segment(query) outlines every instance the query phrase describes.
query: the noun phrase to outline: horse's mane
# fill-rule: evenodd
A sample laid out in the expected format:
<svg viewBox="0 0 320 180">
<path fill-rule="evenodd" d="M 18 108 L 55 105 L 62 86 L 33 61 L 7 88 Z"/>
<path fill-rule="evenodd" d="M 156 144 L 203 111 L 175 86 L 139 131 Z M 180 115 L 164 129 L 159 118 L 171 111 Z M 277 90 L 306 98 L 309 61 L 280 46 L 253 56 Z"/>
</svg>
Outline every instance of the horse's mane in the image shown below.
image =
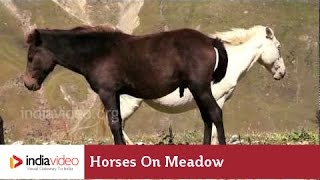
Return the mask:
<svg viewBox="0 0 320 180">
<path fill-rule="evenodd" d="M 32 30 L 32 32 L 28 34 L 26 41 L 27 44 L 30 44 L 35 41 L 38 35 L 38 33 L 37 29 L 33 29 L 35 30 Z"/>
<path fill-rule="evenodd" d="M 71 30 L 69 31 L 86 33 L 95 32 L 121 32 L 120 30 L 114 27 L 107 25 L 92 26 L 86 25 L 81 25 L 83 26 L 78 26 L 68 30 Z M 29 33 L 26 39 L 26 43 L 30 45 L 31 44 L 35 42 L 36 42 L 39 37 L 39 32 L 42 30 L 51 30 L 53 31 L 58 29 L 35 29 L 30 33 Z"/>
<path fill-rule="evenodd" d="M 120 30 L 114 27 L 107 25 L 102 25 L 94 26 L 85 25 L 81 26 L 78 26 L 71 29 L 70 29 L 71 31 L 80 32 L 121 32 Z"/>
<path fill-rule="evenodd" d="M 266 27 L 259 25 L 258 26 L 254 26 L 250 28 L 246 29 L 242 28 L 233 28 L 229 31 L 223 32 L 218 32 L 214 34 L 210 35 L 213 37 L 217 37 L 221 39 L 222 39 L 223 42 L 228 45 L 238 45 L 242 44 L 246 42 L 252 37 L 255 35 L 264 28 L 265 29 Z"/>
</svg>

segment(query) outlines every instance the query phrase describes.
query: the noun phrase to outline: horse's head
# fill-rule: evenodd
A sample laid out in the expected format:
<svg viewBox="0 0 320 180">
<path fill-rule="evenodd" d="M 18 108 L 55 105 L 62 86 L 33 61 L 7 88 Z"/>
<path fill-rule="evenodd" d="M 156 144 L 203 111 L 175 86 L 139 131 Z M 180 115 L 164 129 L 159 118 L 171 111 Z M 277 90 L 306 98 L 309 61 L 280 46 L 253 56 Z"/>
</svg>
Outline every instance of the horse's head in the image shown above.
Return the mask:
<svg viewBox="0 0 320 180">
<path fill-rule="evenodd" d="M 263 42 L 264 42 L 261 49 L 261 54 L 260 58 L 258 62 L 264 66 L 273 74 L 273 78 L 277 80 L 281 79 L 285 76 L 286 72 L 286 68 L 282 57 L 281 56 L 280 50 L 281 46 L 280 43 L 275 36 L 273 31 L 272 29 L 268 27 L 264 27 L 265 30 L 263 38 Z"/>
<path fill-rule="evenodd" d="M 30 90 L 31 90 L 35 91 L 40 89 L 42 83 L 50 72 L 53 70 L 56 64 L 53 56 L 49 51 L 42 47 L 42 42 L 40 32 L 37 30 L 35 30 L 31 33 L 30 33 L 27 39 L 27 42 L 29 45 L 27 60 L 27 65 L 25 74 L 23 78 L 25 86 Z"/>
</svg>

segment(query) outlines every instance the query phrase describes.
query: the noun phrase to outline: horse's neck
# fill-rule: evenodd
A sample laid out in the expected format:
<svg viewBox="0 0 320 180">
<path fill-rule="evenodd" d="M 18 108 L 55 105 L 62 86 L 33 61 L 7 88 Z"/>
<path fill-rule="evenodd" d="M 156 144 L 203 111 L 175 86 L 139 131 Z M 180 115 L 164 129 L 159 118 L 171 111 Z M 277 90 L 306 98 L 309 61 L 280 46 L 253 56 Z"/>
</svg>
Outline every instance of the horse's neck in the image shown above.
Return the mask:
<svg viewBox="0 0 320 180">
<path fill-rule="evenodd" d="M 226 48 L 228 55 L 229 62 L 227 74 L 226 76 L 230 75 L 232 80 L 237 82 L 246 72 L 250 70 L 250 69 L 258 59 L 260 56 L 260 51 L 261 43 L 253 41 L 249 41 L 245 43 L 240 45 L 235 46 L 227 45 Z"/>
<path fill-rule="evenodd" d="M 89 37 L 89 36 L 78 37 L 75 35 L 66 34 L 58 35 L 49 37 L 48 42 L 45 46 L 48 50 L 52 52 L 56 58 L 56 63 L 66 68 L 76 72 L 85 76 L 88 72 L 88 68 L 94 61 L 98 57 L 105 56 L 108 52 L 113 46 L 116 37 L 110 35 L 110 39 L 107 34 L 107 36 L 93 36 Z M 54 37 L 56 40 L 51 39 Z M 81 39 L 85 39 L 82 42 Z"/>
</svg>

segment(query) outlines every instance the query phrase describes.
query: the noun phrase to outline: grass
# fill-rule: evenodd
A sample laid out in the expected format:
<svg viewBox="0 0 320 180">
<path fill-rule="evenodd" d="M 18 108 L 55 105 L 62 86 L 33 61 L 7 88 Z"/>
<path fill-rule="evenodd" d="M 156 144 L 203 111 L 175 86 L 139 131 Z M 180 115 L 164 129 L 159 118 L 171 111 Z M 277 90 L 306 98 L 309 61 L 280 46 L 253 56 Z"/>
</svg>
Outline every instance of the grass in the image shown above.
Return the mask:
<svg viewBox="0 0 320 180">
<path fill-rule="evenodd" d="M 319 133 L 305 130 L 301 128 L 301 130 L 289 132 L 279 133 L 257 133 L 232 135 L 227 135 L 227 144 L 254 145 L 314 145 L 319 144 Z M 151 135 L 147 134 L 143 135 L 138 135 L 130 137 L 132 141 L 138 144 L 153 145 L 188 145 L 201 144 L 203 135 L 202 132 L 194 131 L 187 131 L 183 133 L 179 133 L 175 134 L 169 128 L 168 132 L 163 132 L 157 135 Z M 113 144 L 113 140 L 110 136 L 103 138 L 105 139 L 99 138 L 89 137 L 83 136 L 63 138 L 58 140 L 49 139 L 45 138 L 30 136 L 22 140 L 24 144 L 79 144 Z M 9 144 L 14 142 L 8 138 L 8 134 L 5 134 L 5 141 Z"/>
<path fill-rule="evenodd" d="M 23 58 L 25 54 L 23 47 L 23 33 L 19 26 L 18 27 L 18 22 L 12 14 L 1 4 L 0 5 L 0 43 L 0 73 L 1 71 L 0 80 L 0 85 L 4 83 L 8 79 L 13 77 L 25 68 L 23 62 Z"/>
<path fill-rule="evenodd" d="M 259 133 L 245 134 L 231 135 L 227 135 L 227 143 L 230 144 L 256 145 L 280 145 L 309 144 L 319 144 L 319 134 L 311 131 L 307 131 L 302 129 L 303 130 L 289 132 L 279 133 Z M 196 131 L 188 131 L 184 133 L 173 134 L 170 137 L 170 133 L 166 133 L 156 136 L 151 136 L 147 135 L 143 136 L 136 136 L 132 138 L 134 142 L 143 142 L 147 144 L 201 144 L 203 136 L 202 132 Z M 233 143 L 230 142 L 232 139 Z"/>
<path fill-rule="evenodd" d="M 300 130 L 302 131 L 295 131 L 287 133 L 276 133 L 272 136 L 268 138 L 271 139 L 267 141 L 283 143 L 298 142 L 308 142 L 312 144 L 318 144 L 319 142 L 319 134 L 313 133 L 308 132 L 304 130 Z"/>
</svg>

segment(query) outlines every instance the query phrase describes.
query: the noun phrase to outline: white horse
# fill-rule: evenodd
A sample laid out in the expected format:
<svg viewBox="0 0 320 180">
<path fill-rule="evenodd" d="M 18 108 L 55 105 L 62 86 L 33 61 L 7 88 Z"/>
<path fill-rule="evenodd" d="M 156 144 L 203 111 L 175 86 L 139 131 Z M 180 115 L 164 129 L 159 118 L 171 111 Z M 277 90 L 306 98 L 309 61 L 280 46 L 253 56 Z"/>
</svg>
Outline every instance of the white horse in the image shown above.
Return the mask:
<svg viewBox="0 0 320 180">
<path fill-rule="evenodd" d="M 229 60 L 226 75 L 218 84 L 211 83 L 211 89 L 212 93 L 218 104 L 222 108 L 224 104 L 231 96 L 238 82 L 253 65 L 258 62 L 271 72 L 275 80 L 280 80 L 285 76 L 286 70 L 283 60 L 280 53 L 280 44 L 271 28 L 263 26 L 254 26 L 248 29 L 243 29 L 237 28 L 230 31 L 217 33 L 210 36 L 218 37 L 223 40 L 227 51 Z M 179 89 L 176 89 L 175 91 L 161 98 L 153 100 L 144 100 L 147 104 L 156 109 L 163 112 L 174 113 L 178 113 L 187 111 L 197 107 L 192 95 L 188 89 L 185 89 L 184 96 L 180 98 L 179 93 Z M 133 114 L 140 105 L 143 100 L 127 95 L 120 95 L 120 102 L 121 116 L 125 122 L 129 116 Z M 133 144 L 132 143 L 124 131 L 123 130 L 124 137 L 129 144 Z M 215 131 L 213 131 L 213 141 L 216 140 Z"/>
</svg>

